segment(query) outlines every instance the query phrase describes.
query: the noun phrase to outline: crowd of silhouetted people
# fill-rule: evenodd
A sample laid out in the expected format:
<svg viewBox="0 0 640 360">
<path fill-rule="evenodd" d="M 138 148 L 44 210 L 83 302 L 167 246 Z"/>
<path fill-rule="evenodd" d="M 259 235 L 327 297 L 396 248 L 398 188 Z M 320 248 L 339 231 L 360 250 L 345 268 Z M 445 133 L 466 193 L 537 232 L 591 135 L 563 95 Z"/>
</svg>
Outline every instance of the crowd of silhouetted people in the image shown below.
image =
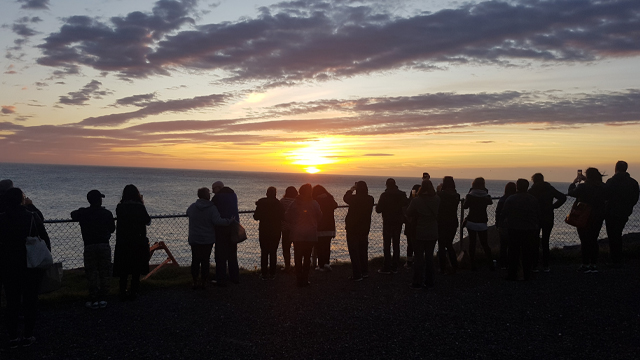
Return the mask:
<svg viewBox="0 0 640 360">
<path fill-rule="evenodd" d="M 531 186 L 526 178 L 507 183 L 497 205 L 495 223 L 501 240 L 497 259 L 489 245 L 487 208 L 493 201 L 482 177 L 474 179 L 470 189 L 461 199 L 453 177 L 446 175 L 436 187 L 427 172 L 420 183 L 413 186 L 409 194 L 399 189 L 393 177 L 386 180 L 386 188 L 376 203 L 365 181 L 358 181 L 343 194 L 343 201 L 349 206 L 345 220 L 346 239 L 352 270 L 351 280 L 358 282 L 370 277 L 368 248 L 373 210 L 382 215 L 383 263 L 377 274 L 388 275 L 397 273 L 402 265 L 413 272 L 411 288 L 422 289 L 434 286 L 434 248 L 438 244 L 437 260 L 440 272 L 448 274 L 459 271 L 458 257 L 453 242 L 460 225 L 468 229 L 469 239 L 468 254 L 470 268 L 476 271 L 476 242 L 480 241 L 487 267 L 492 271 L 497 267 L 507 270 L 506 280 L 529 280 L 534 272 L 550 272 L 549 240 L 555 221 L 554 211 L 566 202 L 567 196 L 548 183 L 540 173 L 533 174 Z M 84 247 L 84 265 L 90 297 L 84 306 L 93 309 L 106 308 L 111 276 L 119 278 L 119 297 L 122 301 L 135 299 L 139 291 L 140 277 L 149 272 L 149 242 L 145 230 L 151 221 L 142 197 L 135 185 L 127 185 L 116 208 L 117 224 L 110 211 L 101 206 L 105 194 L 93 189 L 86 194 L 89 206 L 71 212 L 71 218 L 80 224 Z M 335 210 L 339 205 L 323 185 L 304 184 L 298 188 L 289 186 L 279 200 L 276 187 L 269 187 L 264 198 L 258 199 L 253 216 L 259 223 L 259 240 L 261 252 L 261 279 L 272 280 L 277 274 L 277 250 L 281 243 L 284 260 L 283 272 L 295 270 L 296 286 L 308 287 L 313 253 L 317 259 L 317 271 L 330 272 L 331 241 L 336 235 Z M 43 222 L 43 215 L 11 180 L 1 180 L 0 185 L 0 280 L 6 295 L 9 347 L 30 346 L 35 340 L 33 334 L 39 285 L 45 271 L 27 267 L 25 239 L 36 234 L 52 248 Z M 223 287 L 240 281 L 237 255 L 239 223 L 238 198 L 234 191 L 219 180 L 210 186 L 197 189 L 197 199 L 186 211 L 189 221 L 188 241 L 192 251 L 191 271 L 194 289 L 202 289 L 212 283 Z M 586 221 L 577 227 L 581 245 L 582 264 L 579 270 L 586 273 L 598 272 L 598 237 L 604 221 L 609 239 L 610 254 L 609 265 L 615 267 L 622 264 L 622 232 L 638 200 L 638 183 L 627 173 L 627 162 L 619 161 L 615 166 L 615 173 L 605 184 L 598 168 L 588 168 L 583 176 L 581 170 L 568 189 L 568 195 L 577 199 L 574 208 L 581 204 Z M 401 264 L 400 243 L 403 227 L 407 242 L 406 262 Z M 461 202 L 468 215 L 459 224 L 458 207 Z M 215 264 L 215 278 L 210 278 L 210 258 L 213 251 Z M 109 241 L 115 231 L 116 237 L 112 263 Z M 20 312 L 24 318 L 24 328 L 20 337 L 18 332 Z M 292 244 L 294 249 L 294 267 L 290 264 Z M 539 266 L 540 250 L 543 262 Z"/>
</svg>

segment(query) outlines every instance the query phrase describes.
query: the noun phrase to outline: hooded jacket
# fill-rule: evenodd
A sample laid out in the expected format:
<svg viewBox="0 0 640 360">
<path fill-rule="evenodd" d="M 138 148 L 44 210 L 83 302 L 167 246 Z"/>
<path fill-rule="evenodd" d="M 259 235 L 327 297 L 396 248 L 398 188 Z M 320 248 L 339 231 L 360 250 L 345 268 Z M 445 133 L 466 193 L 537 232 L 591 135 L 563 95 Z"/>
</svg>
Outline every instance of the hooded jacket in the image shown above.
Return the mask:
<svg viewBox="0 0 640 360">
<path fill-rule="evenodd" d="M 463 204 L 463 209 L 469 209 L 467 220 L 474 223 L 488 223 L 488 218 L 486 208 L 493 203 L 492 199 L 487 190 L 479 189 L 471 189 L 469 193 L 466 195 L 465 200 Z"/>
<path fill-rule="evenodd" d="M 374 205 L 374 198 L 367 194 L 355 192 L 356 194 L 349 190 L 345 194 L 343 197 L 343 201 L 349 205 L 349 206 L 345 220 L 345 228 L 348 233 L 356 235 L 368 235 L 370 231 L 371 221 L 371 217 Z"/>
<path fill-rule="evenodd" d="M 324 193 L 319 195 L 315 198 L 319 205 L 323 215 L 321 219 L 318 224 L 318 237 L 335 237 L 336 233 L 336 227 L 335 222 L 334 211 L 338 206 L 338 205 L 334 198 L 329 194 Z"/>
<path fill-rule="evenodd" d="M 437 192 L 437 196 L 441 199 L 440 203 L 438 215 L 438 223 L 445 226 L 458 227 L 458 209 L 460 201 L 460 195 L 454 190 L 444 190 Z"/>
<path fill-rule="evenodd" d="M 628 218 L 632 213 L 634 207 L 638 201 L 639 197 L 639 186 L 637 181 L 630 177 L 629 173 L 625 172 L 623 173 L 616 173 L 606 182 L 606 186 L 609 197 L 606 207 L 606 215 L 622 218 Z"/>
<path fill-rule="evenodd" d="M 190 245 L 199 244 L 214 244 L 216 239 L 214 225 L 227 226 L 234 220 L 222 218 L 216 206 L 210 201 L 206 199 L 199 199 L 190 205 L 186 212 L 189 219 L 189 225 L 188 242 Z"/>
<path fill-rule="evenodd" d="M 557 209 L 563 205 L 566 201 L 566 195 L 555 189 L 552 185 L 547 182 L 542 182 L 538 183 L 534 183 L 528 191 L 528 193 L 534 196 L 538 201 L 540 213 L 540 223 L 550 224 L 554 224 L 554 209 Z M 557 198 L 557 201 L 552 201 Z"/>
<path fill-rule="evenodd" d="M 441 200 L 439 196 L 428 196 L 424 194 L 412 199 L 407 209 L 407 215 L 417 219 L 416 226 L 416 233 L 415 240 L 420 241 L 436 241 L 438 238 L 438 217 Z"/>
<path fill-rule="evenodd" d="M 220 213 L 220 216 L 226 219 L 232 218 L 240 224 L 240 215 L 238 212 L 238 197 L 234 191 L 229 187 L 225 186 L 216 193 L 211 200 L 216 207 Z"/>
<path fill-rule="evenodd" d="M 391 188 L 387 188 L 381 195 L 375 209 L 377 213 L 381 213 L 384 222 L 398 223 L 402 224 L 405 220 L 403 209 L 406 205 L 408 200 L 405 192 L 400 190 L 397 186 Z"/>
</svg>

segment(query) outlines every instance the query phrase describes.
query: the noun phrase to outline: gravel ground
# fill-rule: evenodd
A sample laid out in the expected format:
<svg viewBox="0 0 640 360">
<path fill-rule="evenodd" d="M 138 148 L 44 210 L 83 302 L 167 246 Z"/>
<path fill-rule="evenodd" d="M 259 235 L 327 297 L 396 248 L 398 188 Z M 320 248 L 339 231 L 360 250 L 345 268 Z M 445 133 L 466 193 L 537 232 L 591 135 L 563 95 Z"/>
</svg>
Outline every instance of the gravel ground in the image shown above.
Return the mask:
<svg viewBox="0 0 640 360">
<path fill-rule="evenodd" d="M 195 291 L 188 287 L 146 289 L 135 302 L 120 302 L 113 298 L 106 309 L 88 310 L 79 302 L 43 304 L 36 331 L 37 343 L 29 348 L 2 351 L 1 359 L 174 359 L 178 358 L 253 359 L 299 358 L 304 359 L 504 359 L 637 359 L 640 352 L 640 261 L 634 259 L 622 269 L 603 269 L 597 274 L 577 274 L 575 265 L 556 265 L 550 273 L 541 273 L 531 282 L 508 282 L 503 280 L 504 271 L 462 271 L 455 275 L 437 275 L 435 288 L 427 290 L 409 289 L 410 271 L 405 269 L 394 275 L 378 275 L 373 264 L 371 277 L 360 283 L 349 282 L 350 265 L 335 266 L 332 273 L 312 272 L 312 285 L 307 288 L 295 288 L 293 274 L 279 274 L 274 281 L 262 281 L 256 274 L 242 275 L 240 285 Z"/>
</svg>

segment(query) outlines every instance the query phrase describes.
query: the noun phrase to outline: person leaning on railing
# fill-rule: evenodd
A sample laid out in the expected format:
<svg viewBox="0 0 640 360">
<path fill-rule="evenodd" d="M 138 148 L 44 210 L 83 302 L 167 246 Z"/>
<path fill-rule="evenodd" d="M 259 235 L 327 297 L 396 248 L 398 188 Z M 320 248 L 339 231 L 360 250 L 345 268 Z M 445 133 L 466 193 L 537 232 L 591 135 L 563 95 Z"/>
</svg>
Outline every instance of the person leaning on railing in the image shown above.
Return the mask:
<svg viewBox="0 0 640 360">
<path fill-rule="evenodd" d="M 322 217 L 322 212 L 318 203 L 312 197 L 312 186 L 307 183 L 300 187 L 298 196 L 285 213 L 285 218 L 291 225 L 291 239 L 294 245 L 294 253 L 296 277 L 298 287 L 304 287 L 309 285 L 309 273 L 311 258 L 311 252 L 314 246 L 317 242 L 317 226 Z"/>
<path fill-rule="evenodd" d="M 282 222 L 284 218 L 284 210 L 280 202 L 277 198 L 277 189 L 274 187 L 269 187 L 266 192 L 266 197 L 259 199 L 256 203 L 256 210 L 254 211 L 253 218 L 259 221 L 259 242 L 261 250 L 261 280 L 274 279 L 276 274 L 277 256 L 277 251 L 282 229 Z"/>
</svg>

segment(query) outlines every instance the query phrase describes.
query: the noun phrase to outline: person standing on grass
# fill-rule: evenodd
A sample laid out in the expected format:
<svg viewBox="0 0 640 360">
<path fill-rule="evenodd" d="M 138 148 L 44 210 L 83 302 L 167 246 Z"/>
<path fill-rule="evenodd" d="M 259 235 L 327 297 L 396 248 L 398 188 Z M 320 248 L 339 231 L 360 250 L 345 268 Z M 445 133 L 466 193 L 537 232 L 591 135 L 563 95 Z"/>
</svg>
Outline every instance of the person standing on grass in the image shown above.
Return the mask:
<svg viewBox="0 0 640 360">
<path fill-rule="evenodd" d="M 544 181 L 544 176 L 540 173 L 536 173 L 531 177 L 533 184 L 528 192 L 538 200 L 540 211 L 540 230 L 542 234 L 541 238 L 538 237 L 533 250 L 534 254 L 532 268 L 532 272 L 538 272 L 539 252 L 539 248 L 542 247 L 543 272 L 550 272 L 549 264 L 550 252 L 549 244 L 551 231 L 554 225 L 554 210 L 562 206 L 566 201 L 566 195 L 557 190 L 550 184 Z"/>
<path fill-rule="evenodd" d="M 86 208 L 80 208 L 70 213 L 72 220 L 78 221 L 80 225 L 84 246 L 84 266 L 89 288 L 89 300 L 85 304 L 85 306 L 92 309 L 103 308 L 107 306 L 106 298 L 109 292 L 110 283 L 111 261 L 111 248 L 109 242 L 111 235 L 116 229 L 115 221 L 112 212 L 106 209 L 102 205 L 102 199 L 106 196 L 97 190 L 90 190 L 86 196 L 90 206 Z"/>
<path fill-rule="evenodd" d="M 458 267 L 456 251 L 453 247 L 453 241 L 457 232 L 459 223 L 458 218 L 458 208 L 460 201 L 460 195 L 457 193 L 453 177 L 449 176 L 444 176 L 442 184 L 438 186 L 437 196 L 440 198 L 440 205 L 438 215 L 438 254 L 440 269 L 441 273 L 446 273 L 447 269 L 447 256 L 451 266 L 451 272 L 454 273 L 457 271 Z"/>
<path fill-rule="evenodd" d="M 404 217 L 403 208 L 406 204 L 408 199 L 405 192 L 401 191 L 393 178 L 386 179 L 386 189 L 381 195 L 375 209 L 377 213 L 382 214 L 383 222 L 383 245 L 384 259 L 383 268 L 377 271 L 381 274 L 386 274 L 397 273 L 400 255 L 400 239 Z M 393 245 L 393 257 L 390 251 Z"/>
<path fill-rule="evenodd" d="M 416 224 L 416 219 L 412 217 L 405 216 L 405 226 L 404 233 L 406 237 L 407 241 L 407 253 L 406 262 L 404 267 L 408 269 L 412 268 L 413 264 L 414 249 L 413 248 L 413 241 L 415 240 Z M 417 193 L 421 185 L 417 184 L 412 187 L 407 204 L 403 209 L 406 216 L 406 210 L 411 200 L 417 196 Z"/>
<path fill-rule="evenodd" d="M 430 180 L 423 180 L 416 197 L 412 199 L 407 210 L 407 215 L 417 219 L 416 234 L 414 244 L 415 256 L 414 254 L 413 280 L 410 286 L 415 289 L 434 287 L 434 269 L 433 258 L 435 245 L 438 239 L 438 217 L 441 200 L 437 195 L 432 183 Z"/>
<path fill-rule="evenodd" d="M 284 211 L 282 206 L 276 195 L 277 191 L 275 187 L 269 187 L 266 193 L 266 197 L 259 199 L 256 203 L 256 209 L 253 216 L 254 220 L 259 220 L 259 240 L 261 251 L 261 278 L 264 280 L 275 278 L 277 259 L 277 249 L 279 244 L 284 216 Z"/>
<path fill-rule="evenodd" d="M 605 209 L 607 198 L 607 190 L 602 180 L 603 175 L 595 168 L 589 168 L 585 171 L 586 176 L 580 173 L 569 186 L 568 195 L 576 198 L 576 201 L 590 205 L 591 209 L 587 226 L 577 229 L 581 244 L 582 259 L 583 265 L 577 270 L 586 273 L 598 273 L 597 262 L 599 254 L 599 250 L 598 239 L 605 216 Z"/>
<path fill-rule="evenodd" d="M 503 196 L 498 201 L 495 216 L 495 224 L 498 231 L 500 244 L 499 258 L 498 263 L 501 269 L 507 269 L 509 262 L 508 254 L 509 244 L 509 240 L 508 229 L 505 222 L 502 220 L 501 215 L 506 200 L 512 195 L 516 193 L 516 183 L 512 182 L 508 182 L 505 187 Z"/>
<path fill-rule="evenodd" d="M 302 287 L 308 286 L 310 283 L 308 279 L 311 259 L 311 252 L 317 241 L 318 224 L 322 218 L 322 212 L 318 203 L 312 197 L 312 186 L 309 184 L 303 184 L 299 190 L 299 194 L 285 213 L 285 217 L 291 226 L 290 236 L 294 246 L 294 257 L 297 282 L 297 286 Z"/>
<path fill-rule="evenodd" d="M 343 195 L 343 201 L 349 205 L 345 221 L 346 237 L 349 255 L 351 260 L 353 274 L 350 279 L 356 281 L 360 281 L 364 278 L 368 278 L 368 237 L 370 230 L 371 220 L 374 204 L 374 198 L 368 194 L 368 187 L 365 181 L 359 181 Z"/>
<path fill-rule="evenodd" d="M 226 286 L 228 280 L 235 284 L 239 284 L 239 268 L 237 256 L 237 244 L 231 240 L 233 228 L 230 226 L 215 226 L 216 241 L 215 246 L 216 278 L 216 284 L 219 286 Z M 225 186 L 222 181 L 217 181 L 212 184 L 212 191 L 215 194 L 211 200 L 220 213 L 221 217 L 228 219 L 232 219 L 239 223 L 238 199 L 234 191 L 230 188 Z"/>
<path fill-rule="evenodd" d="M 146 227 L 152 222 L 144 204 L 143 198 L 136 186 L 129 184 L 124 188 L 121 200 L 116 209 L 117 222 L 116 231 L 116 242 L 114 254 L 113 275 L 120 278 L 119 283 L 119 299 L 124 300 L 135 300 L 139 291 L 140 276 L 149 273 L 149 267 L 150 253 Z M 130 288 L 127 292 L 128 276 L 131 276 Z"/>
<path fill-rule="evenodd" d="M 624 161 L 618 161 L 615 166 L 615 173 L 606 183 L 607 192 L 609 197 L 606 206 L 606 213 L 605 218 L 607 235 L 609 239 L 610 257 L 610 267 L 620 267 L 622 264 L 622 233 L 630 215 L 633 213 L 633 209 L 639 198 L 639 186 L 637 181 L 631 177 L 627 170 L 629 165 Z"/>
<path fill-rule="evenodd" d="M 508 227 L 509 247 L 509 262 L 507 280 L 517 281 L 517 273 L 520 262 L 522 265 L 524 278 L 525 282 L 531 278 L 533 258 L 537 255 L 536 247 L 539 225 L 540 212 L 539 203 L 536 197 L 527 192 L 530 183 L 525 179 L 518 179 L 516 182 L 516 193 L 507 198 L 500 214 L 501 222 Z"/>
<path fill-rule="evenodd" d="M 217 208 L 210 200 L 210 190 L 204 187 L 197 190 L 198 199 L 194 203 L 190 205 L 186 211 L 189 221 L 188 242 L 191 248 L 192 254 L 191 273 L 193 281 L 193 289 L 205 289 L 210 273 L 210 258 L 213 246 L 216 241 L 215 226 L 227 226 L 235 220 L 231 219 L 225 219 L 221 217 Z"/>
<path fill-rule="evenodd" d="M 336 235 L 336 230 L 334 212 L 338 205 L 333 196 L 321 185 L 314 185 L 312 192 L 312 197 L 320 206 L 323 215 L 322 218 L 318 224 L 318 241 L 315 246 L 318 259 L 318 266 L 317 270 L 322 271 L 331 271 L 330 261 L 331 249 L 331 241 Z"/>
<path fill-rule="evenodd" d="M 24 193 L 18 188 L 9 188 L 3 195 L 5 206 L 3 213 L 0 213 L 0 271 L 4 285 L 6 304 L 6 327 L 9 339 L 8 348 L 27 347 L 35 343 L 34 330 L 36 322 L 38 295 L 38 290 L 44 274 L 44 270 L 27 268 L 26 236 L 39 236 L 51 251 L 51 246 L 49 238 L 41 218 L 24 206 Z M 20 314 L 24 319 L 23 338 L 18 337 Z"/>
<path fill-rule="evenodd" d="M 292 242 L 290 236 L 290 232 L 291 226 L 285 218 L 282 222 L 282 249 L 284 261 L 284 267 L 282 270 L 285 272 L 289 272 L 291 269 L 291 248 Z M 286 190 L 284 195 L 281 199 L 280 202 L 284 212 L 286 212 L 289 207 L 293 202 L 298 195 L 298 192 L 296 188 L 292 186 L 288 186 Z"/>
<path fill-rule="evenodd" d="M 479 177 L 473 180 L 471 188 L 463 203 L 463 209 L 470 209 L 466 219 L 466 225 L 469 235 L 469 257 L 472 270 L 476 270 L 475 260 L 476 246 L 476 239 L 479 239 L 482 247 L 487 258 L 490 270 L 494 270 L 494 266 L 491 251 L 491 249 L 488 244 L 488 226 L 487 206 L 492 204 L 493 202 L 486 188 L 484 178 Z"/>
</svg>

